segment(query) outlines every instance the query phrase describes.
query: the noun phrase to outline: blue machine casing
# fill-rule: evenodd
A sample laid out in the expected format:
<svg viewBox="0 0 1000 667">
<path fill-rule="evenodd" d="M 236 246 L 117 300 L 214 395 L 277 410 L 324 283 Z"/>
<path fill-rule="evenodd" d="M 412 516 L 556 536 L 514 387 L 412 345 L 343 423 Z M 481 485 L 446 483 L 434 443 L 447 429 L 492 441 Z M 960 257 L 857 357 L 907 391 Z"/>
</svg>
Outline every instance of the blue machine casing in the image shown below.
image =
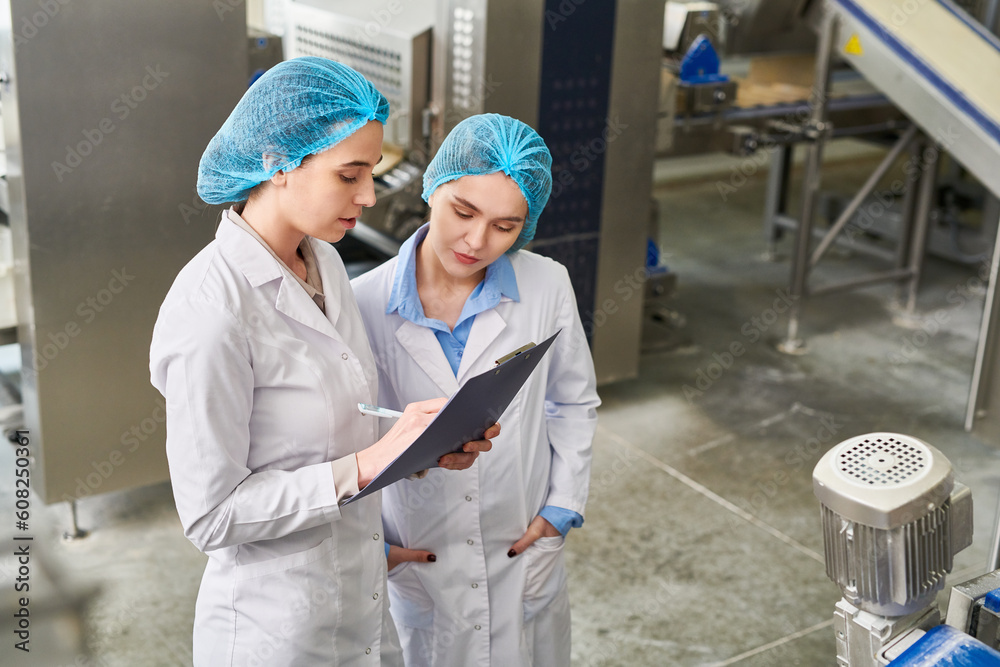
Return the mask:
<svg viewBox="0 0 1000 667">
<path fill-rule="evenodd" d="M 971 636 L 948 625 L 938 625 L 930 630 L 895 660 L 890 663 L 890 667 L 1000 667 L 1000 653 Z"/>
<path fill-rule="evenodd" d="M 682 60 L 680 68 L 680 78 L 682 82 L 690 84 L 718 83 L 728 81 L 730 77 L 719 73 L 720 67 L 720 60 L 710 40 L 705 35 L 700 35 L 691 45 Z"/>
</svg>

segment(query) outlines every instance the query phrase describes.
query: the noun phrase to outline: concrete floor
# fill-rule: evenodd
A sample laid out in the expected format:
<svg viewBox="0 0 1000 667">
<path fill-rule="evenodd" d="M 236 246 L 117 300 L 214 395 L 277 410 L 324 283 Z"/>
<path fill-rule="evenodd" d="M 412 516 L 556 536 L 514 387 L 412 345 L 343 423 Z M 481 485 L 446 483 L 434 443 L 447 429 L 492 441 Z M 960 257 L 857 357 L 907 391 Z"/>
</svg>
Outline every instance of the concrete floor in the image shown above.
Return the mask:
<svg viewBox="0 0 1000 667">
<path fill-rule="evenodd" d="M 917 436 L 942 450 L 954 465 L 958 479 L 972 488 L 976 511 L 975 543 L 957 557 L 952 582 L 984 572 L 996 512 L 1000 449 L 962 430 L 983 294 L 976 268 L 929 260 L 915 318 L 908 328 L 894 323 L 893 288 L 884 287 L 815 299 L 806 305 L 802 327 L 809 353 L 792 357 L 774 350 L 787 321 L 774 312 L 788 281 L 787 257 L 768 260 L 760 223 L 765 176 L 762 170 L 723 199 L 717 183 L 729 181 L 728 163 L 722 171 L 677 169 L 677 163 L 658 165 L 656 196 L 662 220 L 661 241 L 666 260 L 680 280 L 670 306 L 685 321 L 671 350 L 644 354 L 640 378 L 604 387 L 586 527 L 572 532 L 567 547 L 573 610 L 574 666 L 677 665 L 836 665 L 831 616 L 840 591 L 825 576 L 818 507 L 811 486 L 811 470 L 825 450 L 848 437 L 882 429 Z M 53 598 L 98 587 L 82 613 L 85 654 L 69 649 L 53 662 L 5 661 L 12 655 L 9 638 L 0 647 L 3 664 L 166 666 L 189 664 L 193 605 L 205 557 L 183 538 L 167 484 L 83 500 L 79 505 L 79 525 L 93 532 L 83 541 L 52 540 L 45 552 L 53 566 Z M 845 188 L 864 179 L 873 162 L 866 152 L 846 151 L 856 158 L 831 165 L 823 181 Z M 875 268 L 877 263 L 838 249 L 818 271 L 817 282 Z M 53 534 L 66 522 L 66 507 L 54 506 L 45 511 Z M 73 625 L 56 622 L 53 636 L 72 644 Z M 0 482 L 2 506 L 14 503 L 4 474 Z M 0 447 L 1 469 L 12 469 L 12 451 Z M 699 180 L 678 180 L 677 174 L 700 173 Z M 785 238 L 778 250 L 786 256 L 791 243 Z M 734 343 L 745 352 L 728 359 Z M 0 568 L 12 572 L 9 556 Z"/>
</svg>

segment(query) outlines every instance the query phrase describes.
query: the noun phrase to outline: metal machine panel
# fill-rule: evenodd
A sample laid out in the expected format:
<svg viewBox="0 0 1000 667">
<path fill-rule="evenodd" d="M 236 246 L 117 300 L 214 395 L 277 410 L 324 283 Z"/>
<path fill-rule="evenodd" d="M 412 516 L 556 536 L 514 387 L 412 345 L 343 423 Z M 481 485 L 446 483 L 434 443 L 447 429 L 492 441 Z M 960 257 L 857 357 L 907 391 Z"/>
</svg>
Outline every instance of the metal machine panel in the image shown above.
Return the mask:
<svg viewBox="0 0 1000 667">
<path fill-rule="evenodd" d="M 509 0 L 505 2 L 482 0 L 446 0 L 439 3 L 436 23 L 433 97 L 435 112 L 433 131 L 433 150 L 437 147 L 451 129 L 464 118 L 478 113 L 495 112 L 515 117 L 536 128 L 538 116 L 539 78 L 542 60 L 543 0 Z"/>
<path fill-rule="evenodd" d="M 288 33 L 285 37 L 286 53 L 289 58 L 309 55 L 330 58 L 356 69 L 373 83 L 386 97 L 390 106 L 390 115 L 385 130 L 385 140 L 409 150 L 418 150 L 424 134 L 422 114 L 428 103 L 431 48 L 431 31 L 435 17 L 433 0 L 413 0 L 377 6 L 346 0 L 294 0 L 288 4 Z"/>
<path fill-rule="evenodd" d="M 148 348 L 158 308 L 177 271 L 213 237 L 214 220 L 194 193 L 198 161 L 205 146 L 246 88 L 247 26 L 242 6 L 220 8 L 200 0 L 177 0 L 167 3 L 137 3 L 126 0 L 78 3 L 13 0 L 1 6 L 8 23 L 0 36 L 0 74 L 14 250 L 25 419 L 33 449 L 35 488 L 45 502 L 66 500 L 166 479 L 163 401 L 149 383 Z"/>
</svg>

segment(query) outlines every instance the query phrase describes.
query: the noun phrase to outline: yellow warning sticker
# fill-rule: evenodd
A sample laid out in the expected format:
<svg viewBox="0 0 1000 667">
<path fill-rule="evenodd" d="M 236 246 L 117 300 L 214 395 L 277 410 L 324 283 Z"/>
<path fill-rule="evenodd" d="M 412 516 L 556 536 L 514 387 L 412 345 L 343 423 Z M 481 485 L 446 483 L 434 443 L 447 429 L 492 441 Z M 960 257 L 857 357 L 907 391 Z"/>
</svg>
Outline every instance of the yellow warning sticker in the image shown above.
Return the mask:
<svg viewBox="0 0 1000 667">
<path fill-rule="evenodd" d="M 844 48 L 844 52 L 850 55 L 860 56 L 863 55 L 863 49 L 857 34 L 853 34 L 848 41 Z"/>
</svg>

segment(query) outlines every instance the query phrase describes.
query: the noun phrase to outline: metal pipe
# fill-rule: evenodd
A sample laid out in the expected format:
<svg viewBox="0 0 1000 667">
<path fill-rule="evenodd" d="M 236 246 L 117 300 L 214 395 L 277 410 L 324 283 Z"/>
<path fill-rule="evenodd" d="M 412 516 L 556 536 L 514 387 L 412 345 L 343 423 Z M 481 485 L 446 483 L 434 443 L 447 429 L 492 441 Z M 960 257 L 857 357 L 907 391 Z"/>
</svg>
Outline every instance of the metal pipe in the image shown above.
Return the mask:
<svg viewBox="0 0 1000 667">
<path fill-rule="evenodd" d="M 909 183 L 904 194 L 900 219 L 898 242 L 894 262 L 895 268 L 901 269 L 910 265 L 910 249 L 915 218 L 915 208 L 918 188 L 916 183 Z M 924 142 L 920 140 L 913 140 L 910 145 L 910 158 L 911 164 L 918 164 L 923 150 Z M 896 302 L 901 303 L 903 294 L 903 285 L 897 285 Z"/>
<path fill-rule="evenodd" d="M 68 540 L 74 540 L 83 538 L 87 536 L 87 531 L 81 530 L 79 527 L 77 517 L 77 500 L 75 499 L 69 501 L 71 520 L 70 530 L 64 532 L 63 539 Z"/>
<path fill-rule="evenodd" d="M 890 251 L 873 245 L 862 243 L 854 243 L 841 237 L 834 240 L 834 244 L 852 252 L 882 260 L 890 263 L 894 261 L 895 253 Z M 778 215 L 775 220 L 776 226 L 793 231 L 797 230 L 798 226 L 798 222 L 792 218 Z M 824 236 L 824 231 L 817 229 L 813 229 L 813 235 L 814 239 L 822 239 Z"/>
<path fill-rule="evenodd" d="M 815 296 L 833 293 L 884 282 L 899 281 L 910 279 L 912 277 L 912 273 L 910 269 L 894 269 L 886 271 L 879 272 L 838 283 L 811 288 L 810 294 Z"/>
<path fill-rule="evenodd" d="M 940 150 L 935 147 L 923 167 L 923 171 L 920 178 L 914 229 L 911 247 L 909 268 L 912 272 L 909 288 L 909 294 L 906 311 L 911 313 L 915 310 L 916 302 L 916 295 L 922 270 L 931 210 L 936 187 L 936 175 Z"/>
<path fill-rule="evenodd" d="M 989 30 L 995 34 L 1000 35 L 1000 12 L 998 12 L 998 8 L 1000 8 L 1000 0 L 988 0 L 988 3 L 984 17 L 983 25 Z"/>
<path fill-rule="evenodd" d="M 997 354 L 998 334 L 997 325 L 1000 320 L 1000 290 L 998 286 L 1000 267 L 1000 232 L 995 239 L 993 255 L 989 265 L 990 275 L 978 340 L 964 429 L 971 432 L 976 419 L 980 418 L 980 410 L 985 409 L 993 383 L 994 363 Z M 1000 230 L 1000 202 L 995 194 L 989 193 L 984 204 L 984 222 L 989 220 L 988 216 L 995 220 Z M 998 532 L 1000 532 L 1000 510 L 998 510 Z M 994 419 L 1000 419 L 1000 416 L 994 415 Z"/>
<path fill-rule="evenodd" d="M 987 572 L 992 572 L 1000 567 L 1000 502 L 999 500 L 996 515 L 998 520 L 993 533 L 991 548 L 987 566 Z"/>
<path fill-rule="evenodd" d="M 910 126 L 903 134 L 862 186 L 829 230 L 814 252 L 810 260 L 811 267 L 817 264 L 833 242 L 835 237 L 840 233 L 860 206 L 882 178 L 894 164 L 899 155 L 909 146 L 918 131 L 916 126 Z"/>
<path fill-rule="evenodd" d="M 788 188 L 794 148 L 792 145 L 784 145 L 777 148 L 771 158 L 765 203 L 764 224 L 765 239 L 768 245 L 768 253 L 770 257 L 776 256 L 776 244 L 779 233 L 778 216 L 783 216 L 787 209 Z"/>
<path fill-rule="evenodd" d="M 794 253 L 792 257 L 792 270 L 790 294 L 792 300 L 787 338 L 778 346 L 781 351 L 792 353 L 801 351 L 803 345 L 798 336 L 798 329 L 801 306 L 806 290 L 809 268 L 808 263 L 816 205 L 821 182 L 821 170 L 824 140 L 827 129 L 827 111 L 832 53 L 839 22 L 836 13 L 828 12 L 824 17 L 824 23 L 817 51 L 815 77 L 810 102 L 811 112 L 808 129 L 815 133 L 812 143 L 808 146 L 803 181 L 802 211 L 796 236 Z"/>
</svg>

